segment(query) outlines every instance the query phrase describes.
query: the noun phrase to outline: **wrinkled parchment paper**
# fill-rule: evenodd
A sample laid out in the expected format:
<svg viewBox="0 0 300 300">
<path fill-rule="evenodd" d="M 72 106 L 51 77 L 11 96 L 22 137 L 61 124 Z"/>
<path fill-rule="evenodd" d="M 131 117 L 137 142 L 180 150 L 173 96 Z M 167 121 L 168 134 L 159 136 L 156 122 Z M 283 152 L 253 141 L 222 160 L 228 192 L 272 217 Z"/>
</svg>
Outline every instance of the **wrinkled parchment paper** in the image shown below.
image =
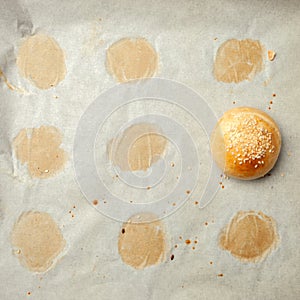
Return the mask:
<svg viewBox="0 0 300 300">
<path fill-rule="evenodd" d="M 24 89 L 24 93 L 10 90 L 1 79 L 0 116 L 0 242 L 0 299 L 114 299 L 295 299 L 300 297 L 299 276 L 299 207 L 297 182 L 299 175 L 299 121 L 300 107 L 298 103 L 300 68 L 298 62 L 300 11 L 299 1 L 87 1 L 10 1 L 0 0 L 0 66 L 11 84 Z M 85 110 L 101 92 L 115 85 L 115 81 L 105 70 L 105 51 L 112 43 L 124 37 L 145 37 L 156 49 L 160 58 L 159 76 L 186 84 L 203 96 L 218 116 L 235 105 L 249 105 L 266 111 L 278 122 L 283 138 L 283 145 L 280 158 L 271 176 L 253 182 L 243 182 L 235 180 L 223 180 L 224 189 L 220 189 L 212 202 L 204 209 L 194 206 L 198 193 L 193 194 L 186 204 L 174 214 L 164 219 L 169 247 L 165 263 L 142 270 L 135 270 L 123 263 L 118 253 L 117 244 L 121 223 L 103 216 L 87 202 L 76 183 L 72 160 L 73 141 L 78 121 Z M 67 245 L 56 265 L 46 273 L 35 274 L 22 267 L 12 252 L 10 241 L 11 229 L 21 213 L 28 210 L 47 211 L 60 226 Z M 218 233 L 238 210 L 260 210 L 276 219 L 281 241 L 280 246 L 259 264 L 243 264 L 218 247 Z M 56 126 L 62 130 L 64 136 L 62 146 L 71 156 L 63 172 L 47 180 L 32 179 L 20 170 L 14 156 L 11 142 L 20 130 L 27 127 L 38 127 L 44 124 Z M 56 87 L 48 90 L 39 90 L 19 75 L 16 65 L 16 56 L 23 37 L 40 31 L 56 39 L 66 56 L 67 77 Z M 219 83 L 213 77 L 212 71 L 214 56 L 219 46 L 230 38 L 260 40 L 265 47 L 278 53 L 273 63 L 266 60 L 264 69 L 253 81 L 236 84 Z M 196 250 L 186 246 L 179 236 L 185 239 L 198 239 Z M 267 109 L 273 93 L 277 93 L 271 111 Z M 71 208 L 74 212 L 74 219 L 68 212 Z M 174 260 L 170 260 L 170 254 L 174 254 Z"/>
</svg>

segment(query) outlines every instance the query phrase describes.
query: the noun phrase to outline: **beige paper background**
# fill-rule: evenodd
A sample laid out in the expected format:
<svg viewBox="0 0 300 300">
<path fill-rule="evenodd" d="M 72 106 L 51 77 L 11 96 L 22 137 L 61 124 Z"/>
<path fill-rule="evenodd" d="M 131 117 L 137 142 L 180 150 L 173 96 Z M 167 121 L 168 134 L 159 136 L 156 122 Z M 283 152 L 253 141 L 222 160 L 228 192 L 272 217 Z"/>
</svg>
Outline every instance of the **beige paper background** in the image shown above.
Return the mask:
<svg viewBox="0 0 300 300">
<path fill-rule="evenodd" d="M 0 86 L 0 242 L 0 299 L 136 299 L 295 299 L 300 297 L 299 274 L 299 200 L 297 183 L 299 175 L 299 120 L 300 107 L 298 103 L 300 68 L 298 62 L 298 52 L 300 32 L 300 1 L 87 1 L 8 1 L 0 0 L 0 66 L 11 83 L 29 92 L 22 94 L 9 90 L 1 79 Z M 279 124 L 284 139 L 280 158 L 270 177 L 250 182 L 224 180 L 225 189 L 219 191 L 212 203 L 204 209 L 199 209 L 193 204 L 198 195 L 193 195 L 183 208 L 164 220 L 170 247 L 178 243 L 178 248 L 169 252 L 165 263 L 142 271 L 135 270 L 122 263 L 117 250 L 117 239 L 121 224 L 103 216 L 87 203 L 75 182 L 72 161 L 68 162 L 64 171 L 55 177 L 45 180 L 30 179 L 26 173 L 26 168 L 20 167 L 14 157 L 11 146 L 12 139 L 23 127 L 37 127 L 43 124 L 57 126 L 64 133 L 63 148 L 71 154 L 77 122 L 88 105 L 103 91 L 115 85 L 115 81 L 105 70 L 105 49 L 119 38 L 141 36 L 149 40 L 160 55 L 160 77 L 174 79 L 187 85 L 203 96 L 218 115 L 233 107 L 232 100 L 237 101 L 235 106 L 248 105 L 267 111 Z M 9 237 L 12 226 L 23 211 L 32 209 L 49 212 L 60 226 L 68 245 L 55 268 L 44 274 L 33 274 L 21 266 L 17 258 L 13 256 Z M 218 247 L 218 233 L 238 210 L 261 210 L 277 221 L 281 244 L 266 260 L 258 264 L 241 263 Z M 45 91 L 36 88 L 19 76 L 15 62 L 18 48 L 24 35 L 39 31 L 54 37 L 65 52 L 67 72 L 65 80 L 55 88 Z M 275 62 L 266 61 L 265 70 L 252 81 L 235 84 L 216 83 L 212 74 L 213 58 L 220 44 L 230 38 L 242 39 L 247 38 L 258 39 L 268 48 L 277 52 Z M 195 251 L 177 238 L 192 239 L 199 237 Z M 266 110 L 274 92 L 276 96 L 271 111 Z M 75 213 L 74 219 L 68 212 L 71 208 Z M 172 261 L 168 258 L 172 252 L 176 258 Z M 264 86 L 263 82 L 270 79 L 269 85 Z"/>
</svg>

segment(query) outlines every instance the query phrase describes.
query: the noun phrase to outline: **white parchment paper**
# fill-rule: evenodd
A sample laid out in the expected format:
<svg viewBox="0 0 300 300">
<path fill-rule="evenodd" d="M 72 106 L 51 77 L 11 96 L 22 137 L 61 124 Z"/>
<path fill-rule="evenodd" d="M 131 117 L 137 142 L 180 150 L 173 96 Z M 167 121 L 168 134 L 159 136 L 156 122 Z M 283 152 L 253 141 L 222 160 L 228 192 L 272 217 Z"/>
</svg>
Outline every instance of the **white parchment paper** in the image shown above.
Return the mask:
<svg viewBox="0 0 300 300">
<path fill-rule="evenodd" d="M 0 85 L 0 263 L 0 299 L 255 299 L 296 299 L 300 297 L 299 274 L 299 200 L 297 183 L 299 175 L 299 121 L 300 107 L 298 103 L 300 68 L 298 62 L 300 23 L 300 1 L 143 1 L 34 1 L 0 0 L 0 66 L 11 83 L 26 90 L 24 94 L 8 89 L 1 78 Z M 144 270 L 135 270 L 123 263 L 118 253 L 117 243 L 121 223 L 101 215 L 85 199 L 76 183 L 72 160 L 73 141 L 79 119 L 87 107 L 102 92 L 115 85 L 115 80 L 107 72 L 105 66 L 105 50 L 114 42 L 125 37 L 144 37 L 154 46 L 161 58 L 158 76 L 182 82 L 203 96 L 218 116 L 234 106 L 253 106 L 266 111 L 278 122 L 283 138 L 283 146 L 279 161 L 269 177 L 249 182 L 223 180 L 224 187 L 207 207 L 200 209 L 194 204 L 199 194 L 195 193 L 181 209 L 164 220 L 170 250 L 164 263 Z M 45 274 L 35 274 L 22 267 L 11 251 L 10 232 L 19 215 L 26 210 L 47 211 L 59 225 L 68 244 L 56 265 Z M 243 264 L 218 247 L 218 233 L 238 210 L 260 210 L 276 219 L 281 240 L 280 246 L 260 264 Z M 64 136 L 62 146 L 71 156 L 63 172 L 52 178 L 44 180 L 31 179 L 15 160 L 11 142 L 22 128 L 52 125 L 61 129 Z M 67 77 L 54 89 L 40 90 L 19 75 L 16 65 L 16 56 L 23 37 L 40 31 L 54 37 L 66 54 Z M 219 46 L 230 38 L 259 40 L 267 48 L 278 53 L 273 63 L 266 60 L 264 70 L 251 82 L 227 84 L 217 82 L 212 75 L 214 56 Z M 194 251 L 178 237 L 199 241 Z M 273 93 L 277 93 L 271 110 L 267 109 Z M 68 212 L 71 208 L 75 214 L 73 219 Z M 170 254 L 174 254 L 174 260 L 170 260 Z"/>
</svg>

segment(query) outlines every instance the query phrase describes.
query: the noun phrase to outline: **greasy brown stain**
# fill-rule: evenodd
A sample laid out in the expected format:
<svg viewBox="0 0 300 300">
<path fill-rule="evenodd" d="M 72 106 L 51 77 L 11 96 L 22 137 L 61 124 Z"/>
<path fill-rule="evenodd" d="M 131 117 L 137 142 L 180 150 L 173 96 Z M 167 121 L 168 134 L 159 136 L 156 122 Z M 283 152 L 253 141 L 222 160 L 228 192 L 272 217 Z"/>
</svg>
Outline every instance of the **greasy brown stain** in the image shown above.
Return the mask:
<svg viewBox="0 0 300 300">
<path fill-rule="evenodd" d="M 113 164 L 119 166 L 122 171 L 136 171 L 141 170 L 146 171 L 151 165 L 159 160 L 164 154 L 167 143 L 167 139 L 162 134 L 160 128 L 153 124 L 149 123 L 139 123 L 131 126 L 124 130 L 124 132 L 109 142 L 107 149 L 109 157 Z"/>
<path fill-rule="evenodd" d="M 151 77 L 156 73 L 158 66 L 158 56 L 155 50 L 147 40 L 143 38 L 124 38 L 111 45 L 107 51 L 106 58 L 106 65 L 109 73 L 113 75 L 119 82 L 126 82 L 130 80 Z"/>
<path fill-rule="evenodd" d="M 65 78 L 66 70 L 64 54 L 61 48 L 53 38 L 43 34 L 37 34 L 33 36 L 27 37 L 20 47 L 17 58 L 17 64 L 20 74 L 32 82 L 37 87 L 41 89 L 48 89 L 56 85 Z"/>
<path fill-rule="evenodd" d="M 123 224 L 122 231 L 125 230 L 124 234 L 121 232 L 119 236 L 118 247 L 119 253 L 124 263 L 136 269 L 143 269 L 150 266 L 159 264 L 165 259 L 166 247 L 166 242 L 165 233 L 163 225 L 160 221 L 151 221 L 157 219 L 153 215 L 144 213 L 131 217 L 127 222 Z"/>
<path fill-rule="evenodd" d="M 245 80 L 250 80 L 258 73 L 263 69 L 263 63 L 264 51 L 263 47 L 259 41 L 247 39 L 245 40 L 240 40 L 232 39 L 223 43 L 219 48 L 216 55 L 214 66 L 214 75 L 217 80 L 222 82 L 229 83 L 233 82 L 238 83 Z"/>
<path fill-rule="evenodd" d="M 22 214 L 14 226 L 11 237 L 12 246 L 15 248 L 15 253 L 23 265 L 31 271 L 38 272 L 43 272 L 49 269 L 53 264 L 55 259 L 64 248 L 66 243 L 59 228 L 50 215 L 44 212 L 30 211 Z"/>
<path fill-rule="evenodd" d="M 27 163 L 29 172 L 32 177 L 43 178 L 47 178 L 52 176 L 62 170 L 67 159 L 67 154 L 60 146 L 62 142 L 62 136 L 60 132 L 57 128 L 50 126 L 42 126 L 38 128 L 32 128 L 22 129 L 13 141 L 13 144 L 17 159 L 23 164 Z"/>
<path fill-rule="evenodd" d="M 223 230 L 220 235 L 219 240 L 220 247 L 230 252 L 235 257 L 243 261 L 256 262 L 265 258 L 276 245 L 279 240 L 278 234 L 277 234 L 275 221 L 261 212 L 249 211 L 239 211 L 233 218 L 227 226 Z"/>
</svg>

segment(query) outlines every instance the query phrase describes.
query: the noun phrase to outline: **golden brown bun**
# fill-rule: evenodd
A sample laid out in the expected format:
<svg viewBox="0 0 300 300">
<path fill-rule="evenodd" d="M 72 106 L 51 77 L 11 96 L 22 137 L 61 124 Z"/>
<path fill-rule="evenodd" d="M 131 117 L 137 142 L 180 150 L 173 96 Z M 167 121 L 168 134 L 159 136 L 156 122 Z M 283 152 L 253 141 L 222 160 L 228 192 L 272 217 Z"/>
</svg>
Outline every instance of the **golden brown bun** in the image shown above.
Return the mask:
<svg viewBox="0 0 300 300">
<path fill-rule="evenodd" d="M 263 176 L 271 170 L 275 164 L 279 155 L 281 146 L 281 136 L 278 128 L 274 120 L 264 112 L 254 108 L 248 107 L 239 107 L 230 110 L 225 113 L 218 122 L 211 136 L 211 149 L 213 157 L 216 163 L 224 172 L 228 176 L 240 179 L 249 180 L 258 178 Z"/>
</svg>

